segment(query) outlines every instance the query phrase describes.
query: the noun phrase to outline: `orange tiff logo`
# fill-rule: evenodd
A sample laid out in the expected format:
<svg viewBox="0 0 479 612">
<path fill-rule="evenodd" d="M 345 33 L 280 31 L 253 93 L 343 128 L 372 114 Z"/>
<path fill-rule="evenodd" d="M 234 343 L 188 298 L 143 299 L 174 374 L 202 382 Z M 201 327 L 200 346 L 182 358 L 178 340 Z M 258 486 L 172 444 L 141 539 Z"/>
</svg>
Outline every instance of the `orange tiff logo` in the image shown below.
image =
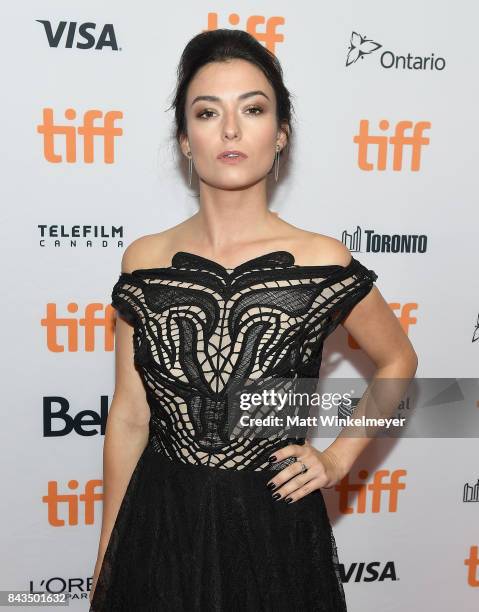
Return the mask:
<svg viewBox="0 0 479 612">
<path fill-rule="evenodd" d="M 364 513 L 367 511 L 369 499 L 369 511 L 373 513 L 380 512 L 385 501 L 387 502 L 387 512 L 397 512 L 398 496 L 400 490 L 404 490 L 406 486 L 405 482 L 400 482 L 400 478 L 407 475 L 407 471 L 403 469 L 399 469 L 392 472 L 385 469 L 375 471 L 372 482 L 367 483 L 363 482 L 350 482 L 350 474 L 346 475 L 334 488 L 339 492 L 339 509 L 343 514 Z M 361 481 L 365 481 L 369 475 L 368 470 L 359 470 L 358 477 Z M 352 507 L 349 499 L 351 493 L 357 493 L 356 502 L 356 508 Z"/>
<path fill-rule="evenodd" d="M 41 325 L 46 328 L 46 339 L 48 349 L 53 352 L 64 352 L 66 346 L 68 352 L 77 352 L 79 348 L 79 330 L 82 330 L 84 351 L 93 352 L 96 348 L 96 329 L 99 328 L 103 331 L 104 351 L 114 351 L 114 329 L 113 325 L 114 317 L 114 309 L 109 303 L 105 308 L 104 304 L 98 303 L 89 304 L 85 307 L 84 316 L 61 317 L 57 316 L 57 305 L 49 302 L 46 306 L 46 317 L 41 319 Z M 79 309 L 78 304 L 72 302 L 67 305 L 68 312 L 75 314 Z M 60 329 L 66 329 L 66 340 L 62 342 L 58 338 Z"/>
<path fill-rule="evenodd" d="M 464 564 L 468 567 L 467 577 L 468 585 L 474 587 L 479 587 L 479 547 L 476 545 L 470 547 L 469 557 L 464 560 Z"/>
<path fill-rule="evenodd" d="M 275 54 L 276 44 L 284 41 L 284 34 L 277 32 L 277 27 L 285 23 L 284 17 L 278 16 L 274 16 L 267 18 L 261 15 L 251 15 L 246 20 L 245 31 L 261 42 L 265 43 L 266 48 Z M 218 29 L 218 13 L 210 12 L 207 17 L 207 27 L 204 31 L 209 31 Z M 240 22 L 240 16 L 235 13 L 230 13 L 227 18 L 230 25 L 238 26 Z M 261 31 L 257 31 L 259 25 L 264 26 Z"/>
<path fill-rule="evenodd" d="M 359 133 L 353 137 L 353 142 L 358 145 L 358 166 L 361 170 L 370 171 L 375 169 L 381 171 L 386 170 L 389 152 L 392 148 L 392 170 L 397 171 L 403 170 L 403 152 L 406 147 L 410 147 L 410 169 L 415 172 L 420 170 L 422 146 L 429 145 L 430 139 L 423 136 L 423 132 L 431 127 L 431 123 L 427 121 L 421 121 L 414 123 L 410 121 L 400 121 L 396 124 L 393 135 L 371 135 L 369 121 L 364 119 L 360 121 Z M 373 145 L 377 147 L 375 164 L 368 160 L 368 154 Z M 378 128 L 382 131 L 389 131 L 390 124 L 388 120 L 381 120 Z"/>
<path fill-rule="evenodd" d="M 64 160 L 69 163 L 75 163 L 77 159 L 77 139 L 81 137 L 83 142 L 83 159 L 85 163 L 93 163 L 95 159 L 94 142 L 95 137 L 103 139 L 103 159 L 105 163 L 111 164 L 115 162 L 114 149 L 114 138 L 123 134 L 123 129 L 114 125 L 116 120 L 123 118 L 123 113 L 119 111 L 109 111 L 105 113 L 100 110 L 87 110 L 83 116 L 83 123 L 77 126 L 73 125 L 56 123 L 54 119 L 54 108 L 43 108 L 43 123 L 36 126 L 37 132 L 43 135 L 44 151 L 44 158 L 51 163 L 60 163 Z M 59 136 L 64 137 L 65 158 L 54 150 Z M 72 108 L 67 108 L 63 116 L 69 121 L 76 120 L 77 112 Z"/>
<path fill-rule="evenodd" d="M 42 501 L 47 504 L 49 524 L 56 527 L 62 527 L 66 524 L 71 525 L 79 525 L 79 506 L 82 502 L 84 509 L 84 521 L 82 524 L 89 525 L 94 524 L 95 508 L 95 502 L 103 500 L 103 493 L 95 492 L 95 489 L 103 485 L 103 481 L 98 479 L 94 479 L 86 482 L 84 492 L 80 493 L 58 494 L 58 481 L 48 481 L 48 494 L 42 497 Z M 74 491 L 78 489 L 79 483 L 77 480 L 71 480 L 66 484 L 70 490 Z M 65 503 L 67 507 L 67 519 L 61 517 L 60 509 Z"/>
</svg>

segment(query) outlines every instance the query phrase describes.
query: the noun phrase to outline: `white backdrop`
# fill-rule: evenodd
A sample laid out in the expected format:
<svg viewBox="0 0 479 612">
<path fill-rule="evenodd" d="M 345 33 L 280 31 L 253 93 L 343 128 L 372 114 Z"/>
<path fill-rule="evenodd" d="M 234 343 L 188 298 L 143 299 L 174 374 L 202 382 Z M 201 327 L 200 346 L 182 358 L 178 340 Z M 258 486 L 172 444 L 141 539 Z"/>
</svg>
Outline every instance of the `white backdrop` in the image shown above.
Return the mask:
<svg viewBox="0 0 479 612">
<path fill-rule="evenodd" d="M 102 428 L 113 390 L 114 349 L 110 292 L 118 276 L 123 249 L 136 237 L 168 228 L 196 212 L 195 190 L 189 190 L 172 134 L 173 112 L 168 112 L 180 53 L 190 38 L 209 26 L 249 29 L 280 58 L 296 110 L 296 141 L 287 168 L 282 168 L 271 206 L 290 223 L 344 240 L 361 262 L 378 273 L 377 286 L 400 319 L 419 355 L 418 377 L 476 377 L 479 343 L 472 341 L 478 315 L 477 233 L 478 151 L 477 4 L 468 1 L 387 3 L 378 1 L 327 3 L 272 1 L 257 2 L 159 3 L 29 1 L 2 6 L 3 114 L 1 241 L 3 252 L 3 391 L 1 441 L 2 522 L 0 590 L 46 590 L 71 594 L 71 609 L 87 610 L 89 582 L 93 571 L 101 521 Z M 350 612 L 421 610 L 472 612 L 479 609 L 479 503 L 462 501 L 464 484 L 475 485 L 479 476 L 477 439 L 387 439 L 373 443 L 349 473 L 349 481 L 371 483 L 377 470 L 404 470 L 397 508 L 391 511 L 386 491 L 375 513 L 368 492 L 365 512 L 358 512 L 356 495 L 350 495 L 350 512 L 341 507 L 338 490 L 324 491 L 345 573 L 345 586 Z M 345 329 L 339 328 L 326 343 L 321 373 L 336 376 L 371 375 L 373 366 L 349 342 Z M 100 113 L 94 124 L 101 127 L 117 111 L 110 161 L 103 156 L 109 137 L 94 136 L 92 162 L 84 162 L 85 140 L 79 129 L 94 109 Z M 424 248 L 419 252 L 368 249 L 367 236 L 371 230 L 380 237 L 421 235 Z M 355 141 L 362 122 L 381 145 Z M 419 164 L 413 168 L 411 136 L 415 132 Z M 407 122 L 402 146 L 390 138 L 400 134 L 401 122 Z M 394 151 L 402 153 L 402 166 L 393 168 Z M 400 56 L 411 54 L 410 65 L 402 68 Z M 348 243 L 347 234 L 359 234 L 361 242 Z M 53 127 L 41 127 L 50 111 Z M 254 27 L 254 14 L 265 19 Z M 83 37 L 79 26 L 90 23 Z"/>
</svg>

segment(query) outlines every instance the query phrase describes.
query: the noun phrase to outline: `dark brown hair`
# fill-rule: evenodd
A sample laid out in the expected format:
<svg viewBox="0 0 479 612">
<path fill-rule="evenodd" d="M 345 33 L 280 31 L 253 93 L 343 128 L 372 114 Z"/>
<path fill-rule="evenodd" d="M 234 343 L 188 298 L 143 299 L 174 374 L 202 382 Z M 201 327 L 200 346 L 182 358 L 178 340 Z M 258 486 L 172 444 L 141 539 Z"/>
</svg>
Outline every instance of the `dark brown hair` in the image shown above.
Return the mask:
<svg viewBox="0 0 479 612">
<path fill-rule="evenodd" d="M 285 148 L 289 150 L 292 133 L 292 115 L 294 111 L 290 93 L 284 84 L 282 68 L 277 57 L 247 32 L 241 30 L 227 29 L 217 29 L 198 34 L 188 42 L 182 53 L 177 70 L 177 83 L 172 104 L 168 110 L 174 107 L 175 111 L 175 135 L 178 142 L 182 136 L 187 134 L 186 123 L 185 106 L 187 89 L 191 81 L 199 69 L 210 62 L 226 61 L 230 59 L 242 59 L 250 62 L 262 70 L 275 92 L 276 100 L 276 111 L 278 127 L 282 124 L 288 124 L 288 141 Z"/>
</svg>

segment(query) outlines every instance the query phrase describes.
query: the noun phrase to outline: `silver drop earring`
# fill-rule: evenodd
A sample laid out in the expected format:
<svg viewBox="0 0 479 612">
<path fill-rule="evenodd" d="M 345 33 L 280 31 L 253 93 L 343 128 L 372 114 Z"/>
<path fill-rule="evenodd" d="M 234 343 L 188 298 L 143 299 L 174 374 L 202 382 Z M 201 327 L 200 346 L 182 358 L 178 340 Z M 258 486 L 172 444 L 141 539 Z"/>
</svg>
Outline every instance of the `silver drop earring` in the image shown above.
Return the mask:
<svg viewBox="0 0 479 612">
<path fill-rule="evenodd" d="M 274 172 L 275 182 L 279 181 L 278 180 L 279 166 L 279 153 L 280 149 L 279 145 L 276 145 L 276 149 L 274 167 Z"/>
<path fill-rule="evenodd" d="M 191 152 L 188 152 L 188 158 L 189 156 L 188 165 L 189 182 L 189 186 L 191 187 L 192 179 L 192 166 L 193 168 L 192 156 Z"/>
</svg>

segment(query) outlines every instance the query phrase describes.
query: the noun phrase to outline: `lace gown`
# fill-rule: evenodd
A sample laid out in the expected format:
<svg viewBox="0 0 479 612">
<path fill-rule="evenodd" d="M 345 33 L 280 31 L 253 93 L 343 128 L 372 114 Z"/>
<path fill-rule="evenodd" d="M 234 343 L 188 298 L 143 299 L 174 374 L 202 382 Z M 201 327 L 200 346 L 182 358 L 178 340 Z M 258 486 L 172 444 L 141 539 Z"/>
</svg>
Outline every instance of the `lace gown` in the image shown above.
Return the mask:
<svg viewBox="0 0 479 612">
<path fill-rule="evenodd" d="M 265 483 L 295 458 L 272 463 L 267 458 L 288 443 L 303 444 L 305 438 L 274 437 L 230 440 L 226 434 L 228 404 L 225 397 L 230 383 L 245 378 L 292 377 L 318 378 L 324 340 L 371 289 L 378 276 L 353 257 L 348 265 L 299 266 L 289 251 L 278 251 L 250 259 L 232 270 L 199 255 L 179 251 L 169 267 L 137 270 L 121 274 L 112 291 L 112 305 L 133 327 L 134 362 L 143 382 L 151 413 L 148 444 L 134 468 L 112 531 L 89 612 L 169 612 L 290 611 L 345 612 L 346 606 L 335 540 L 320 488 L 291 504 L 274 500 Z"/>
</svg>

